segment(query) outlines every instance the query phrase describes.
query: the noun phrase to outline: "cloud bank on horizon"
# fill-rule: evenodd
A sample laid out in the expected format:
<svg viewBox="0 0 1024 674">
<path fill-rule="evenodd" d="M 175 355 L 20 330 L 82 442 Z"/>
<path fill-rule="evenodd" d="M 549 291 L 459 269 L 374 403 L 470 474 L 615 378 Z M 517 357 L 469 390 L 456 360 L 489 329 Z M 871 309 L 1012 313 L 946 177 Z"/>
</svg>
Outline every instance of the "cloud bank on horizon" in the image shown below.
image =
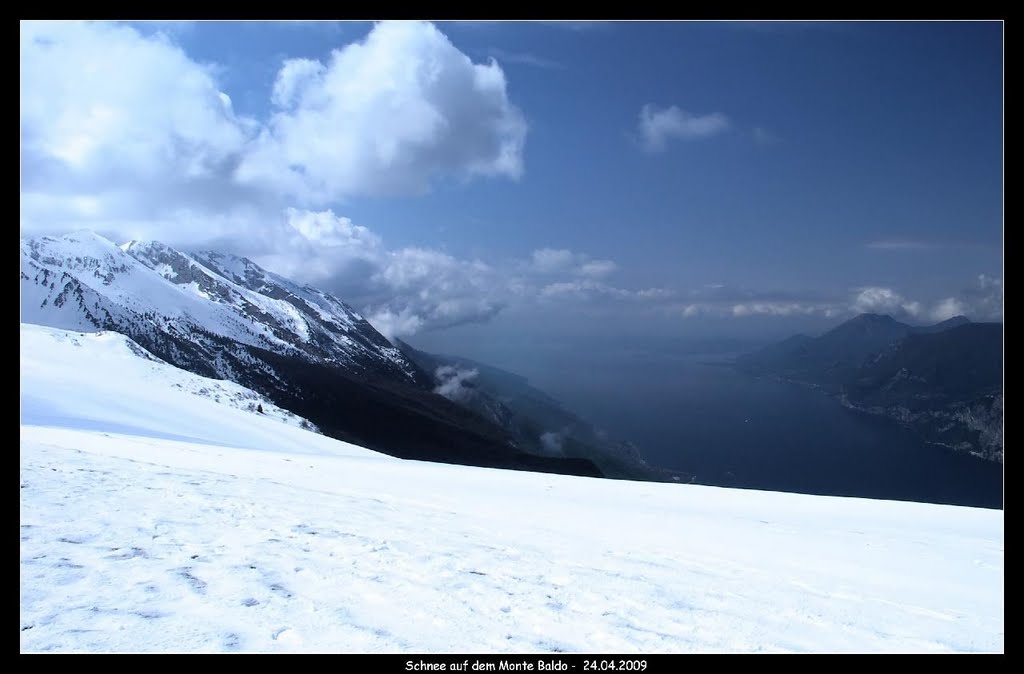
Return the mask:
<svg viewBox="0 0 1024 674">
<path fill-rule="evenodd" d="M 272 271 L 331 290 L 362 309 L 380 330 L 393 337 L 491 319 L 510 304 L 561 305 L 652 312 L 685 318 L 813 315 L 832 318 L 849 312 L 878 311 L 920 321 L 942 319 L 961 312 L 980 319 L 1002 318 L 1002 281 L 982 275 L 977 285 L 956 296 L 928 302 L 907 299 L 891 288 L 870 286 L 841 291 L 828 298 L 729 289 L 623 288 L 611 281 L 620 264 L 542 241 L 530 254 L 489 261 L 459 258 L 434 248 L 392 247 L 368 227 L 336 213 L 349 200 L 368 197 L 416 197 L 445 183 L 522 178 L 528 126 L 524 113 L 510 99 L 506 74 L 497 62 L 475 63 L 430 22 L 376 23 L 362 39 L 334 49 L 325 59 L 282 58 L 267 99 L 269 113 L 262 119 L 239 114 L 220 83 L 223 66 L 194 59 L 166 31 L 147 35 L 122 23 L 22 22 L 20 47 L 22 171 L 21 234 L 49 234 L 87 228 L 121 239 L 157 239 L 182 248 L 219 248 L 247 256 Z M 642 105 L 636 129 L 642 148 L 651 154 L 669 151 L 671 144 L 711 137 L 729 131 L 732 122 L 724 113 L 692 114 L 678 106 Z"/>
</svg>

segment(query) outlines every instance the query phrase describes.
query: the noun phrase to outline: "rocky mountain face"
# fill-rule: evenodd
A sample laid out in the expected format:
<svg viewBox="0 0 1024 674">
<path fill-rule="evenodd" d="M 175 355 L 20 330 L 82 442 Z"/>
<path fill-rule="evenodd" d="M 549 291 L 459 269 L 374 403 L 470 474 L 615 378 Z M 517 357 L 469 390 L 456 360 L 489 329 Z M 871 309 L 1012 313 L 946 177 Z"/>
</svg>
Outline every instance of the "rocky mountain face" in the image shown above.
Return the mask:
<svg viewBox="0 0 1024 674">
<path fill-rule="evenodd" d="M 57 238 L 45 237 L 21 241 L 21 322 L 85 331 L 110 330 L 126 335 L 152 353 L 178 367 L 209 377 L 230 380 L 262 393 L 282 407 L 315 423 L 325 434 L 403 458 L 575 474 L 601 475 L 591 461 L 534 455 L 517 447 L 515 439 L 499 426 L 433 392 L 433 379 L 340 299 L 309 286 L 300 286 L 264 270 L 247 259 L 216 253 L 185 253 L 156 242 L 132 242 L 119 246 L 88 231 Z"/>
<path fill-rule="evenodd" d="M 909 326 L 886 316 L 863 314 L 816 338 L 800 335 L 737 359 L 737 367 L 756 375 L 769 375 L 819 387 L 853 409 L 894 419 L 917 432 L 924 440 L 989 460 L 1003 461 L 1003 391 L 1002 382 L 1003 324 L 973 323 L 960 316 L 932 326 Z"/>
</svg>

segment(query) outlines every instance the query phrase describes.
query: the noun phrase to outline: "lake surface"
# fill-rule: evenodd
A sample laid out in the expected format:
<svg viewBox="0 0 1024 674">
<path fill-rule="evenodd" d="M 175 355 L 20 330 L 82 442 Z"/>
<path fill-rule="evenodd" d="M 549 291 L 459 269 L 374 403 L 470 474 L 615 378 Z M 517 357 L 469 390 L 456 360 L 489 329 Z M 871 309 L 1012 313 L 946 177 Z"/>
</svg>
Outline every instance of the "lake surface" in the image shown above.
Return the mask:
<svg viewBox="0 0 1024 674">
<path fill-rule="evenodd" d="M 694 474 L 700 483 L 797 492 L 1002 507 L 1002 465 L 967 457 L 927 443 L 891 421 L 851 411 L 823 393 L 798 385 L 749 377 L 727 366 L 732 354 L 667 354 L 663 352 L 586 350 L 560 351 L 543 358 L 542 366 L 525 373 L 533 384 L 563 402 L 566 407 L 620 439 L 633 441 L 650 463 Z"/>
</svg>

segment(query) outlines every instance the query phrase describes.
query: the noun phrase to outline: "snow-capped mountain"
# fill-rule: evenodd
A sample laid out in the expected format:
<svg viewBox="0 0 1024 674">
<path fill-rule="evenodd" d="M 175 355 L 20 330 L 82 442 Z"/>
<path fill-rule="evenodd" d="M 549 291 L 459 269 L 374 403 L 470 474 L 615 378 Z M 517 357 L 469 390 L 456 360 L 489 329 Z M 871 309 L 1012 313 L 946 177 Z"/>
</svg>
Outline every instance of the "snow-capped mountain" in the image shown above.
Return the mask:
<svg viewBox="0 0 1024 674">
<path fill-rule="evenodd" d="M 336 297 L 308 287 L 301 287 L 264 270 L 245 258 L 215 253 L 186 254 L 157 242 L 132 242 L 119 246 L 91 232 L 79 232 L 58 238 L 44 237 L 22 241 L 22 321 L 67 328 L 112 329 L 148 341 L 161 339 L 159 335 L 187 340 L 202 349 L 211 349 L 221 339 L 313 362 L 337 365 L 351 372 L 414 382 L 423 374 L 362 317 Z M 225 357 L 195 363 L 197 368 L 208 366 L 212 373 L 230 379 L 235 365 Z"/>
<path fill-rule="evenodd" d="M 232 381 L 267 396 L 277 405 L 316 424 L 325 434 L 401 457 L 479 465 L 596 475 L 601 473 L 590 461 L 534 456 L 516 446 L 515 440 L 503 429 L 433 392 L 433 380 L 342 300 L 309 286 L 300 286 L 263 269 L 247 259 L 218 253 L 186 253 L 156 242 L 129 242 L 121 246 L 89 231 L 59 237 L 43 237 L 21 241 L 21 278 L 22 322 L 80 331 L 111 330 L 127 336 L 146 350 L 173 365 L 204 376 Z"/>
</svg>

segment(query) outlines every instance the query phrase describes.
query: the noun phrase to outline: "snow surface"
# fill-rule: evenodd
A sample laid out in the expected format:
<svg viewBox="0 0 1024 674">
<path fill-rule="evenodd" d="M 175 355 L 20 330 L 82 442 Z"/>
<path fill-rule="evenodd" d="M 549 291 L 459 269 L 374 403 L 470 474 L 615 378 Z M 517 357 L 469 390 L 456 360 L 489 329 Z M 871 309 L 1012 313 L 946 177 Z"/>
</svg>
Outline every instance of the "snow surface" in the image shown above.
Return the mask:
<svg viewBox="0 0 1024 674">
<path fill-rule="evenodd" d="M 302 452 L 311 444 L 304 436 L 297 439 L 286 425 L 316 429 L 313 424 L 275 405 L 268 399 L 236 383 L 202 377 L 164 363 L 126 337 L 114 332 L 78 333 L 40 326 L 21 324 L 21 400 L 23 424 L 119 432 L 216 444 Z M 326 452 L 338 443 L 315 434 L 312 445 Z M 197 397 L 214 404 L 197 405 Z M 255 413 L 258 405 L 263 407 L 263 414 Z"/>
<path fill-rule="evenodd" d="M 199 392 L 212 382 L 150 360 L 127 339 L 112 333 L 85 335 L 23 325 L 21 336 L 21 651 L 610 652 L 890 652 L 1003 651 L 1003 512 L 983 509 L 524 473 L 398 460 L 303 430 L 282 414 L 263 415 Z"/>
</svg>

